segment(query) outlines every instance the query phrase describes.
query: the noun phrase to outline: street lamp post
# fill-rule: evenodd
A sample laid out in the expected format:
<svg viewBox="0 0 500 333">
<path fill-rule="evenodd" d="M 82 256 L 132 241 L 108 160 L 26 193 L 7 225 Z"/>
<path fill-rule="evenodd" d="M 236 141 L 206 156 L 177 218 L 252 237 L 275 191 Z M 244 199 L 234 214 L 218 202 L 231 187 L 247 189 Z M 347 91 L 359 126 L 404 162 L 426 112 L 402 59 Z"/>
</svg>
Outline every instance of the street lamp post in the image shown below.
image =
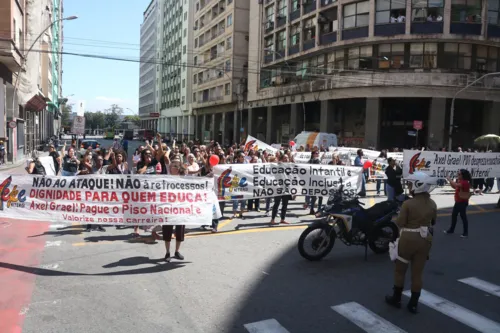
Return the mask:
<svg viewBox="0 0 500 333">
<path fill-rule="evenodd" d="M 306 119 L 305 103 L 306 102 L 302 101 L 303 115 L 303 131 L 305 131 Z M 280 56 L 280 58 L 284 58 L 283 54 L 282 54 L 279 52 L 272 50 L 274 49 L 268 48 L 264 48 L 264 51 L 271 52 L 271 53 L 276 54 Z M 291 74 L 293 72 L 292 68 L 286 60 L 284 60 L 284 62 L 287 66 Z M 300 89 L 300 87 L 297 81 L 296 83 L 297 87 L 299 87 L 299 91 Z"/>
<path fill-rule="evenodd" d="M 453 122 L 454 120 L 455 100 L 458 95 L 484 78 L 491 76 L 498 75 L 500 75 L 500 72 L 494 72 L 492 73 L 488 73 L 480 77 L 472 82 L 468 84 L 463 88 L 456 92 L 453 98 L 451 103 L 450 118 L 449 134 L 448 147 L 449 151 L 452 151 L 452 137 L 454 124 Z"/>
</svg>

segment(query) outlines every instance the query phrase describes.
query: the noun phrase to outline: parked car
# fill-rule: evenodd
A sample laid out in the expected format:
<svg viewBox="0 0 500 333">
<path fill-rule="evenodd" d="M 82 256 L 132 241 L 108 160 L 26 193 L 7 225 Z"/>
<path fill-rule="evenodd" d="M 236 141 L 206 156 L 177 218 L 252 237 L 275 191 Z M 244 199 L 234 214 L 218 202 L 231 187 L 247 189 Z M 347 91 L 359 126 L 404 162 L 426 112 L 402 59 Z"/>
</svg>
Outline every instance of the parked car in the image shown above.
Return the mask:
<svg viewBox="0 0 500 333">
<path fill-rule="evenodd" d="M 82 140 L 80 143 L 80 150 L 79 152 L 81 156 L 82 156 L 89 147 L 92 147 L 92 150 L 93 152 L 100 151 L 100 144 L 95 140 Z"/>
</svg>

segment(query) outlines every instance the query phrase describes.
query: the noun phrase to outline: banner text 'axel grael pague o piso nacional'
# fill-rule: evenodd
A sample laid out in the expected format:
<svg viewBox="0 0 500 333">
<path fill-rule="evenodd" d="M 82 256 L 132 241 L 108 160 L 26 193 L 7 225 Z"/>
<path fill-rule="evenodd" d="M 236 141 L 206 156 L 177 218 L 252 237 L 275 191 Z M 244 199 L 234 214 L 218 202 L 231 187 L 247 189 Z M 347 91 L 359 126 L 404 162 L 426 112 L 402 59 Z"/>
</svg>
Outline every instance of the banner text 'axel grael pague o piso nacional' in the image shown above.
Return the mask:
<svg viewBox="0 0 500 333">
<path fill-rule="evenodd" d="M 204 178 L 161 176 L 154 177 L 135 175 L 100 175 L 69 177 L 47 177 L 27 175 L 0 176 L 0 218 L 7 218 L 53 222 L 122 225 L 210 225 L 213 216 L 221 215 L 213 189 L 213 178 Z"/>
<path fill-rule="evenodd" d="M 441 178 L 447 178 L 445 177 L 455 178 L 459 170 L 464 169 L 468 170 L 471 174 L 472 178 L 476 179 L 481 178 L 493 178 L 500 177 L 500 153 L 469 153 L 449 152 L 427 151 L 404 150 L 403 177 L 406 178 L 417 171 L 424 172 L 432 177 Z"/>
</svg>

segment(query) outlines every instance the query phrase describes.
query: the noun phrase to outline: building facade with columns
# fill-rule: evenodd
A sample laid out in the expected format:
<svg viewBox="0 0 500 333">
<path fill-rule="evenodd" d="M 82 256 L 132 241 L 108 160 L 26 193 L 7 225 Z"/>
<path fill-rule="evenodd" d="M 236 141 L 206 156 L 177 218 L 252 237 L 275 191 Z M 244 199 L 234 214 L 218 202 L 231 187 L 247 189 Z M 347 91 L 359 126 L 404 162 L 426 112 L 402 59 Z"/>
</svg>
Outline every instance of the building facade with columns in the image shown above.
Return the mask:
<svg viewBox="0 0 500 333">
<path fill-rule="evenodd" d="M 198 0 L 195 5 L 194 39 L 193 98 L 193 107 L 196 118 L 196 129 L 197 137 L 203 141 L 208 141 L 213 139 L 222 144 L 226 144 L 240 140 L 243 134 L 242 125 L 246 120 L 243 116 L 243 103 L 246 93 L 248 66 L 249 38 L 249 10 L 251 1 L 245 0 Z"/>
<path fill-rule="evenodd" d="M 250 45 L 246 129 L 252 135 L 271 143 L 279 142 L 286 143 L 303 130 L 317 130 L 338 134 L 339 143 L 355 146 L 383 148 L 425 146 L 436 149 L 447 146 L 451 127 L 453 145 L 471 146 L 474 138 L 482 134 L 500 132 L 500 76 L 492 75 L 482 78 L 484 74 L 500 72 L 499 54 L 500 50 L 499 0 L 464 1 L 460 0 L 370 0 L 364 1 L 342 0 L 261 0 L 250 2 Z M 472 85 L 458 94 L 452 119 L 451 105 L 454 95 L 467 85 Z M 415 120 L 422 121 L 423 127 L 417 133 L 412 126 Z"/>
<path fill-rule="evenodd" d="M 156 129 L 168 138 L 180 140 L 194 139 L 194 120 L 192 116 L 192 77 L 194 34 L 193 28 L 195 0 L 160 0 L 160 15 L 157 39 L 159 47 L 157 54 L 160 60 L 157 66 L 157 72 L 160 76 L 158 82 L 158 102 L 160 117 Z"/>
</svg>

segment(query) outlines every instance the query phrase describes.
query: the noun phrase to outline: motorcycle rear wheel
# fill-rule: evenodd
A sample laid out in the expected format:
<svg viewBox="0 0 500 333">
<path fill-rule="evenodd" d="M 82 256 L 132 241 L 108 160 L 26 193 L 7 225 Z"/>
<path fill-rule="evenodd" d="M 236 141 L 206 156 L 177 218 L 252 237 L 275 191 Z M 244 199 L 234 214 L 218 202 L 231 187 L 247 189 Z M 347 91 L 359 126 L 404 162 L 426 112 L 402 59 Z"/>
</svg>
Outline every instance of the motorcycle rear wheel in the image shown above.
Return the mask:
<svg viewBox="0 0 500 333">
<path fill-rule="evenodd" d="M 370 248 L 374 253 L 379 254 L 383 254 L 389 252 L 389 243 L 394 241 L 398 238 L 399 231 L 396 225 L 392 222 L 383 222 L 379 224 L 372 230 L 368 244 Z M 390 229 L 391 235 L 386 234 Z M 385 238 L 385 241 L 381 241 L 381 238 Z"/>
<path fill-rule="evenodd" d="M 321 225 L 311 226 L 305 229 L 301 235 L 298 242 L 298 249 L 301 256 L 306 259 L 312 261 L 318 261 L 320 260 L 330 253 L 334 245 L 335 239 L 335 233 L 330 234 L 331 228 L 330 226 L 325 224 L 326 225 Z M 321 236 L 317 236 L 312 242 L 313 243 L 311 247 L 316 251 L 315 247 L 320 250 L 314 255 L 307 252 L 305 246 L 305 240 L 309 234 L 317 230 L 321 230 Z"/>
</svg>

